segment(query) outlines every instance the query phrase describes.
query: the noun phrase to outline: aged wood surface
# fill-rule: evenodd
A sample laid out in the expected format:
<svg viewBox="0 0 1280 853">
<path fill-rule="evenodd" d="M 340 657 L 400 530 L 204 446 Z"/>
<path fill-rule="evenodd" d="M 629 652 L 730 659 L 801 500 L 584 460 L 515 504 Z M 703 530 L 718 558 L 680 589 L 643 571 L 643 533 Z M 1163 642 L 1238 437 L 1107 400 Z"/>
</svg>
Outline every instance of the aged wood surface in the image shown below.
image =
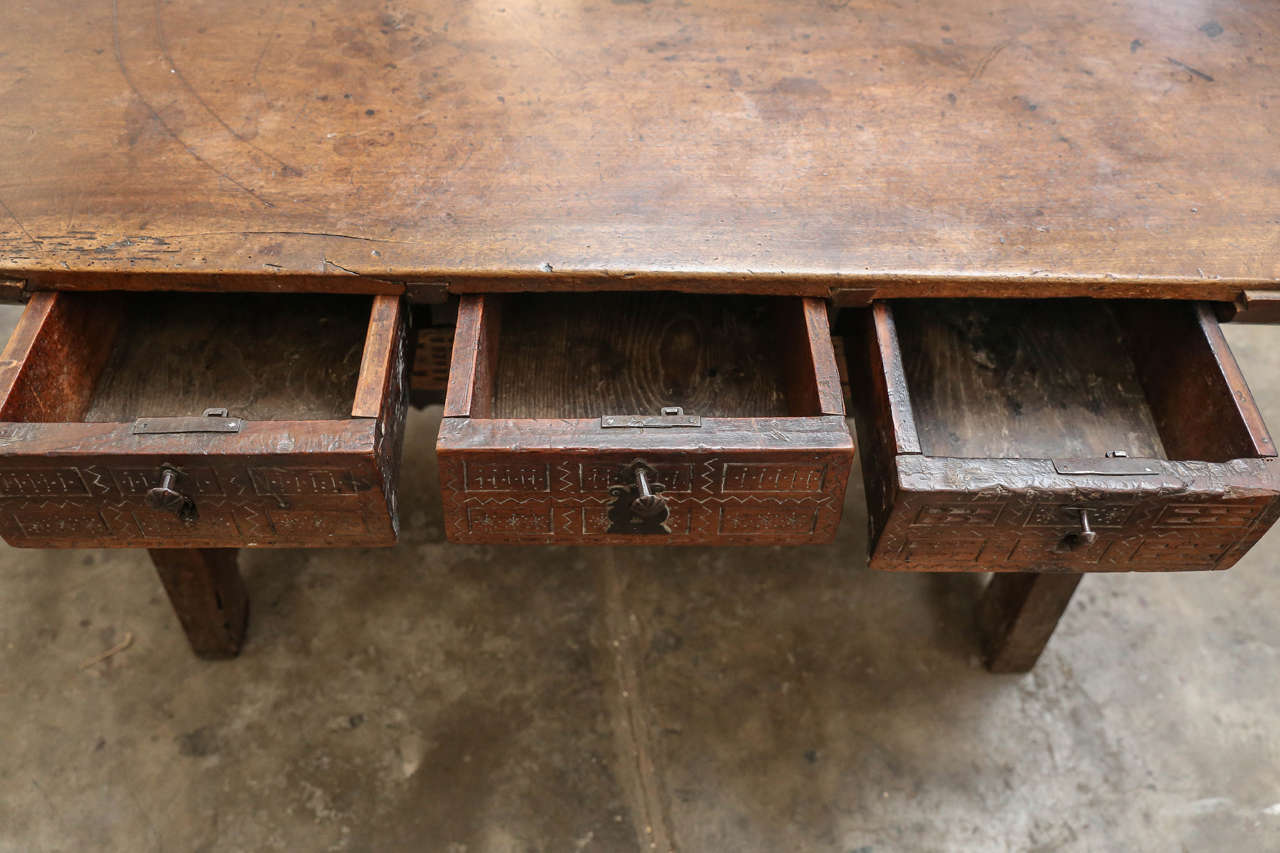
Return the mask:
<svg viewBox="0 0 1280 853">
<path fill-rule="evenodd" d="M 256 420 L 324 420 L 351 416 L 370 317 L 370 297 L 311 295 L 244 294 L 233 299 L 211 294 L 156 293 L 120 295 L 125 317 L 83 420 L 95 422 L 129 422 L 140 416 L 200 415 L 208 407 L 226 407 L 231 415 Z M 365 416 L 375 416 L 378 408 L 365 406 Z M 380 400 L 381 384 L 372 389 Z M 102 295 L 87 297 L 101 302 Z"/>
<path fill-rule="evenodd" d="M 1121 333 L 1106 302 L 1068 300 L 977 300 L 946 303 L 904 301 L 893 306 L 915 421 L 924 453 L 932 456 L 1037 458 L 1103 456 L 1110 451 L 1123 451 L 1132 456 L 1164 457 L 1164 451 L 1142 388 Z"/>
<path fill-rule="evenodd" d="M 684 430 L 602 430 L 598 420 L 561 420 L 444 418 L 437 445 L 447 537 L 465 543 L 578 544 L 809 544 L 831 541 L 839 525 L 854 447 L 841 416 L 810 418 L 704 419 L 701 428 Z M 671 510 L 668 534 L 628 535 L 609 533 L 610 487 L 622 483 L 620 472 L 638 458 L 655 468 Z"/>
<path fill-rule="evenodd" d="M 1032 669 L 1046 646 L 1082 577 L 1079 573 L 1049 574 L 1024 573 L 993 576 L 980 601 L 977 614 L 985 665 L 992 673 L 1025 673 Z"/>
<path fill-rule="evenodd" d="M 249 601 L 237 564 L 237 551 L 233 549 L 187 549 L 162 548 L 149 550 L 150 556 L 192 649 L 197 656 L 208 659 L 222 659 L 236 657 L 243 643 L 249 616 Z"/>
<path fill-rule="evenodd" d="M 216 336 L 192 343 L 191 363 L 169 364 L 146 336 L 151 326 L 141 321 L 117 340 L 125 351 L 136 345 L 153 358 L 151 365 L 125 354 L 119 364 L 135 367 L 132 387 L 146 389 L 170 375 L 204 389 L 252 390 L 240 414 L 249 415 L 237 432 L 134 433 L 135 416 L 182 413 L 171 407 L 205 402 L 174 386 L 172 399 L 161 392 L 136 394 L 111 414 L 115 422 L 86 421 L 97 384 L 112 383 L 109 369 L 100 380 L 94 367 L 109 360 L 110 338 L 93 321 L 126 316 L 135 301 L 187 303 L 211 298 L 181 294 L 38 293 L 29 303 L 0 365 L 0 537 L 12 545 L 30 547 L 219 547 L 392 545 L 397 527 L 395 481 L 405 413 L 406 331 L 400 296 L 366 298 L 269 296 L 266 302 L 359 305 L 351 316 L 338 312 L 357 346 L 340 384 L 344 387 L 329 419 L 289 418 L 289 377 L 334 367 L 309 363 L 310 356 L 328 357 L 332 342 L 315 333 L 322 319 L 299 304 L 296 319 L 262 311 L 258 315 L 229 319 L 222 307 L 170 318 L 189 332 L 207 317 L 235 344 L 228 350 Z M 162 485 L 167 470 L 191 511 L 180 513 L 152 506 L 147 493 Z M 283 338 L 236 340 L 236 331 L 274 317 L 282 325 Z M 299 393 L 294 405 L 301 417 L 314 416 L 307 393 Z M 226 365 L 206 363 L 200 356 L 205 350 L 231 359 Z M 309 336 L 310 346 L 288 341 L 290 327 Z M 265 366 L 252 362 L 254 352 L 274 356 Z M 349 343 L 334 329 L 339 353 L 346 353 Z M 280 405 L 262 407 L 268 397 Z M 168 341 L 182 347 L 180 335 Z"/>
<path fill-rule="evenodd" d="M 8 3 L 0 17 L 0 274 L 42 288 L 330 289 L 393 292 L 413 283 L 457 289 L 665 288 L 860 295 L 1059 295 L 1236 298 L 1242 290 L 1280 289 L 1280 231 L 1275 216 L 1280 89 L 1280 6 L 1270 0 L 1234 0 L 1208 5 L 1190 0 L 1038 0 L 996 8 L 971 0 L 784 3 L 780 0 L 563 4 L 521 0 L 495 5 L 439 0 L 389 6 L 373 0 L 302 0 L 294 3 L 47 0 L 36 7 Z"/>
<path fill-rule="evenodd" d="M 1276 448 L 1243 375 L 1210 307 L 1201 303 L 1190 308 L 1177 303 L 1134 302 L 1117 304 L 1118 314 L 1124 322 L 1130 352 L 1138 370 L 1156 424 L 1170 458 L 1221 461 L 1239 457 L 1276 456 Z"/>
<path fill-rule="evenodd" d="M 486 418 L 491 416 L 494 393 L 494 380 L 501 321 L 500 299 L 478 295 L 468 295 L 461 298 L 459 304 L 443 414 L 445 418 L 456 417 Z"/>
<path fill-rule="evenodd" d="M 445 410 L 437 445 L 446 533 L 451 541 L 472 543 L 583 544 L 800 544 L 830 541 L 838 527 L 854 448 L 843 415 L 839 378 L 824 305 L 817 299 L 712 297 L 669 294 L 608 295 L 564 298 L 544 295 L 466 296 L 461 301 Z M 635 464 L 646 466 L 670 514 L 665 523 L 642 529 L 617 523 L 618 488 L 632 486 Z M 663 405 L 684 405 L 701 417 L 701 426 L 673 428 L 605 428 L 603 414 L 654 414 Z"/>
<path fill-rule="evenodd" d="M 494 415 L 506 418 L 589 418 L 609 414 L 657 414 L 662 406 L 681 406 L 687 413 L 710 417 L 820 415 L 816 401 L 806 400 L 810 410 L 791 412 L 785 364 L 789 353 L 810 364 L 808 378 L 797 377 L 796 385 L 807 384 L 811 397 L 816 391 L 799 300 L 770 297 L 719 297 L 669 293 L 613 293 L 605 294 L 511 294 L 503 299 Z"/>
<path fill-rule="evenodd" d="M 1280 323 L 1280 292 L 1264 291 L 1245 291 L 1232 303 L 1219 303 L 1220 318 L 1224 321 L 1248 323 Z"/>
<path fill-rule="evenodd" d="M 126 424 L 0 424 L 0 537 L 17 547 L 277 547 L 393 545 L 395 541 L 394 496 L 386 492 L 387 458 L 379 452 L 379 427 L 375 418 L 344 421 L 251 422 L 237 435 L 132 435 Z M 190 521 L 148 505 L 147 492 L 158 485 L 166 467 L 180 471 L 178 489 L 194 502 L 199 514 Z"/>
<path fill-rule="evenodd" d="M 393 296 L 381 295 L 374 297 L 372 310 L 368 313 L 367 330 L 359 339 L 359 349 L 362 353 L 357 383 L 349 414 L 354 417 L 379 417 L 390 385 L 394 381 L 403 382 L 406 366 L 404 310 L 400 299 Z M 313 334 L 328 334 L 324 329 L 313 329 Z M 323 354 L 312 358 L 323 359 Z"/>
<path fill-rule="evenodd" d="M 1173 571 L 1227 569 L 1273 525 L 1280 511 L 1280 466 L 1275 458 L 1234 460 L 1228 463 L 1156 461 L 1151 475 L 1060 474 L 1051 460 L 1009 459 L 963 459 L 905 455 L 896 459 L 896 492 L 892 513 L 873 541 L 872 568 L 914 571 Z M 1096 538 L 1091 544 L 1078 543 L 1082 511 L 1087 512 Z"/>
<path fill-rule="evenodd" d="M 1205 306 L 1171 303 L 1146 312 L 1142 306 L 1112 305 L 1126 347 L 1106 346 L 1116 331 L 1101 322 L 1096 333 L 1085 331 L 1068 305 L 1060 306 L 1063 325 L 1076 331 L 1083 350 L 1070 358 L 1058 329 L 1042 337 L 1059 363 L 1036 356 L 1035 323 L 984 330 L 973 324 L 974 312 L 1002 312 L 1002 306 L 911 305 L 905 313 L 920 315 L 899 326 L 900 304 L 881 304 L 851 315 L 846 330 L 858 359 L 850 361 L 869 518 L 872 568 L 920 571 L 1099 571 L 1224 569 L 1235 563 L 1280 516 L 1280 462 L 1212 314 Z M 1090 396 L 1109 399 L 1118 389 L 1106 363 L 1094 360 L 1096 348 L 1115 366 L 1133 353 L 1124 385 L 1138 380 L 1160 443 L 1170 458 L 1105 459 L 1103 455 L 1117 423 L 1129 431 L 1135 407 L 1101 405 L 1092 422 Z M 931 345 L 952 355 L 927 360 L 938 376 L 905 367 L 903 336 L 932 329 L 940 343 Z M 967 352 L 947 327 L 948 311 L 968 323 Z M 944 455 L 964 449 L 965 439 L 998 456 Z M 986 394 L 964 392 L 990 385 L 983 373 L 1016 380 L 986 388 Z M 1055 372 L 1083 384 L 1083 397 L 1061 384 Z M 994 390 L 1023 392 L 1016 407 Z M 1062 399 L 1027 393 L 1055 387 Z M 1108 440 L 1080 446 L 1081 435 L 1096 435 Z M 1082 364 L 1099 373 L 1097 378 L 1078 375 Z M 1026 416 L 1037 428 L 1026 431 L 1018 421 Z M 1035 304 L 1017 305 L 1019 313 L 1036 312 Z M 1058 405 L 1076 414 L 1060 420 Z M 912 379 L 925 381 L 921 398 Z M 959 402 L 941 396 L 959 393 Z"/>
</svg>

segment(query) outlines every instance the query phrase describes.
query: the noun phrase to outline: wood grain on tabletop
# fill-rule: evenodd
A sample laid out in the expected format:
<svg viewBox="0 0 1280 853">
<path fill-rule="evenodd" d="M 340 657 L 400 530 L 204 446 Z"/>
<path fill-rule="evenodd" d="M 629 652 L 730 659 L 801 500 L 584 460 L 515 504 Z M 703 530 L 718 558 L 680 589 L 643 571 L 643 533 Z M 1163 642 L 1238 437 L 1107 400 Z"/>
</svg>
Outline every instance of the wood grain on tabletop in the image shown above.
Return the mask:
<svg viewBox="0 0 1280 853">
<path fill-rule="evenodd" d="M 416 0 L 216 0 L 195 4 L 140 0 L 8 4 L 0 18 L 0 272 L 35 287 L 193 287 L 397 290 L 401 282 L 447 281 L 454 290 L 648 287 L 826 294 L 833 288 L 867 289 L 881 296 L 982 294 L 1234 297 L 1242 288 L 1280 288 L 1280 175 L 1275 156 L 1280 127 L 1280 5 L 1266 0 L 1031 1 L 1026 3 L 736 0 L 593 0 L 589 2 Z"/>
</svg>

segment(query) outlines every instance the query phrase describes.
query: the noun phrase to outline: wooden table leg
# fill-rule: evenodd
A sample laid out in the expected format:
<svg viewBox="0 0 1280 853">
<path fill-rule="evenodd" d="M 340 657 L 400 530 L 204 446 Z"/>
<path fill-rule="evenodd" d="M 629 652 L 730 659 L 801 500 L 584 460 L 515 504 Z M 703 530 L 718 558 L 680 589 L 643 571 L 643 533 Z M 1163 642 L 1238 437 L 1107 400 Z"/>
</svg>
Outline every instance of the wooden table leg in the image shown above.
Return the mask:
<svg viewBox="0 0 1280 853">
<path fill-rule="evenodd" d="M 1043 651 L 1082 577 L 1080 573 L 996 573 L 986 588 L 978 605 L 978 620 L 986 668 L 993 673 L 1025 673 L 1032 669 Z"/>
<path fill-rule="evenodd" d="M 204 659 L 222 659 L 236 657 L 242 645 L 248 621 L 249 602 L 237 565 L 237 549 L 150 549 L 149 553 L 194 653 Z"/>
</svg>

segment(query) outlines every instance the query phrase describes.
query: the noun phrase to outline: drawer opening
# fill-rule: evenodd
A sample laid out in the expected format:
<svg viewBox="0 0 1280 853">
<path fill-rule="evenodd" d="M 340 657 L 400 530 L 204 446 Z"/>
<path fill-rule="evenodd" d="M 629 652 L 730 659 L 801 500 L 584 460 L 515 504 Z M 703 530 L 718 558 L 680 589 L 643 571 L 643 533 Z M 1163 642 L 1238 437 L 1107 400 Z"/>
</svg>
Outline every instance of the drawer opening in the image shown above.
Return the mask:
<svg viewBox="0 0 1280 853">
<path fill-rule="evenodd" d="M 839 522 L 854 449 L 847 425 L 825 301 L 813 298 L 605 292 L 580 294 L 466 294 L 460 299 L 444 411 L 436 446 L 447 537 L 456 543 L 808 545 L 832 540 Z"/>
<path fill-rule="evenodd" d="M 872 568 L 919 571 L 1104 571 L 1225 569 L 1234 563 L 1280 516 L 1275 448 L 1209 305 L 1171 301 L 1011 300 L 923 300 L 873 304 L 869 310 L 849 314 L 850 368 L 867 503 Z"/>
<path fill-rule="evenodd" d="M 0 538 L 19 547 L 283 547 L 392 545 L 397 533 L 396 482 L 406 406 L 406 326 L 399 296 L 94 292 L 39 292 L 32 295 L 0 359 Z M 204 417 L 207 410 L 225 409 L 227 417 Z"/>
<path fill-rule="evenodd" d="M 1213 315 L 1196 304 L 1073 300 L 906 300 L 893 303 L 889 321 L 896 331 L 906 394 L 890 401 L 909 410 L 922 455 L 940 457 L 1027 459 L 1103 457 L 1113 454 L 1149 459 L 1218 461 L 1274 455 L 1274 447 Z"/>
<path fill-rule="evenodd" d="M 687 414 L 706 418 L 819 417 L 825 414 L 840 414 L 838 377 L 826 377 L 828 387 L 821 387 L 821 372 L 814 365 L 831 351 L 824 308 L 807 310 L 803 299 L 755 296 L 706 296 L 680 293 L 508 294 L 484 299 L 485 370 L 476 373 L 470 416 L 496 419 L 597 419 L 608 415 L 657 415 L 665 407 L 680 407 Z M 821 310 L 822 339 L 816 355 L 813 310 Z"/>
<path fill-rule="evenodd" d="M 44 314 L 33 328 L 32 348 L 9 393 L 0 419 L 12 422 L 126 423 L 142 417 L 199 416 L 208 408 L 226 408 L 230 416 L 252 421 L 314 421 L 347 419 L 356 414 L 363 378 L 373 385 L 367 392 L 381 395 L 386 354 L 372 352 L 381 345 L 369 336 L 379 324 L 372 297 L 345 295 L 150 293 L 39 293 L 49 306 L 33 306 Z"/>
</svg>

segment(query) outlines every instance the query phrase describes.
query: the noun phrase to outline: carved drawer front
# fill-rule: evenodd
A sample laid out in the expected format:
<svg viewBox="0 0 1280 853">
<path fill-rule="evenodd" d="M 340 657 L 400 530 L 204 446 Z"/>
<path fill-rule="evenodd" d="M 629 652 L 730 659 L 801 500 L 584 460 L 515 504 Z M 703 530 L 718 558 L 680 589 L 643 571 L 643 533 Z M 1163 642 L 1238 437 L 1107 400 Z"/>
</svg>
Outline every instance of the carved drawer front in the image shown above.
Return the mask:
<svg viewBox="0 0 1280 853">
<path fill-rule="evenodd" d="M 406 331 L 400 301 L 393 297 L 259 295 L 35 293 L 0 360 L 0 535 L 11 545 L 30 547 L 210 547 L 391 545 L 397 535 L 396 482 L 405 410 Z"/>
<path fill-rule="evenodd" d="M 845 327 L 870 520 L 871 564 L 874 568 L 928 571 L 1096 571 L 1217 569 L 1230 567 L 1280 516 L 1280 479 L 1273 443 L 1209 307 L 1190 303 L 938 301 L 880 304 L 850 317 Z"/>
<path fill-rule="evenodd" d="M 845 423 L 824 305 L 816 300 L 642 295 L 590 294 L 569 296 L 467 296 L 460 305 L 447 400 L 437 447 L 447 535 L 454 542 L 620 544 L 792 544 L 830 541 L 838 526 L 854 448 Z"/>
</svg>

